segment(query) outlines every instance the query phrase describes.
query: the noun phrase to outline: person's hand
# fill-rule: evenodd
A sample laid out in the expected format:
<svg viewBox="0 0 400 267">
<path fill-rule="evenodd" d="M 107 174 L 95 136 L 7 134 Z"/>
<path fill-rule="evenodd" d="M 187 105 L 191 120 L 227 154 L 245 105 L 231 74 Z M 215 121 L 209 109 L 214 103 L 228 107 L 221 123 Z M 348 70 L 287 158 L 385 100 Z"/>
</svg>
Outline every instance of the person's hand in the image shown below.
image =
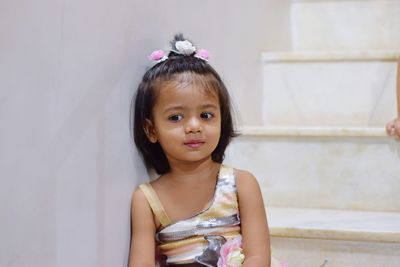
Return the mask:
<svg viewBox="0 0 400 267">
<path fill-rule="evenodd" d="M 400 117 L 397 118 L 393 120 L 388 123 L 387 123 L 386 127 L 386 131 L 389 136 L 393 136 L 397 138 L 400 138 Z"/>
</svg>

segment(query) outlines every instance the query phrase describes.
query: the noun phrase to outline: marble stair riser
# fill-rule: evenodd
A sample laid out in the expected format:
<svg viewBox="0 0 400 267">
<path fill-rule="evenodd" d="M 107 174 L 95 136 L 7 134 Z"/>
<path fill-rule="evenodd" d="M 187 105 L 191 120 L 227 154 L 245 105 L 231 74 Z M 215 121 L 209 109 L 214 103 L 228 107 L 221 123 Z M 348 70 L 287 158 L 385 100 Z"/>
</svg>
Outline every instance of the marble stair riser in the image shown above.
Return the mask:
<svg viewBox="0 0 400 267">
<path fill-rule="evenodd" d="M 329 137 L 320 138 L 316 137 L 248 137 L 244 136 L 234 140 L 227 152 L 227 162 L 234 162 L 237 167 L 252 171 L 259 180 L 266 204 L 279 207 L 318 208 L 387 211 L 400 211 L 400 195 L 397 191 L 400 187 L 400 144 L 385 138 Z"/>
<path fill-rule="evenodd" d="M 348 62 L 344 61 L 308 62 L 268 62 L 264 60 L 263 67 L 263 123 L 267 126 L 382 126 L 396 115 L 395 89 L 396 73 L 396 63 L 389 61 L 360 61 Z"/>
<path fill-rule="evenodd" d="M 400 26 L 400 1 L 394 0 L 361 0 L 353 1 L 346 0 L 342 1 L 292 1 L 290 7 L 292 46 L 294 50 L 347 50 L 370 49 L 398 49 L 400 46 L 400 31 L 398 30 Z"/>
<path fill-rule="evenodd" d="M 272 250 L 275 257 L 285 260 L 289 266 L 304 267 L 308 267 L 312 266 L 319 267 L 326 261 L 325 267 L 363 266 L 364 267 L 389 266 L 398 266 L 400 259 L 400 243 L 382 243 L 333 240 L 308 239 L 296 238 L 290 238 L 272 237 L 271 242 Z"/>
</svg>

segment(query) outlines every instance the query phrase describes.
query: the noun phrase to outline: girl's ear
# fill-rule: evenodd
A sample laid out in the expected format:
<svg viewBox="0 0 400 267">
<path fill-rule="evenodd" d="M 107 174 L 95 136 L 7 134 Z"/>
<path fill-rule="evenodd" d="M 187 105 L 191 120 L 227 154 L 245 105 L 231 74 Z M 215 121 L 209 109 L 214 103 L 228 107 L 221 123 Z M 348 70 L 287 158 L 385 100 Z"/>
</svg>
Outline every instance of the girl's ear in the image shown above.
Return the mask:
<svg viewBox="0 0 400 267">
<path fill-rule="evenodd" d="M 157 142 L 157 138 L 154 126 L 151 120 L 147 119 L 146 118 L 143 128 L 149 141 L 152 143 L 156 143 Z"/>
</svg>

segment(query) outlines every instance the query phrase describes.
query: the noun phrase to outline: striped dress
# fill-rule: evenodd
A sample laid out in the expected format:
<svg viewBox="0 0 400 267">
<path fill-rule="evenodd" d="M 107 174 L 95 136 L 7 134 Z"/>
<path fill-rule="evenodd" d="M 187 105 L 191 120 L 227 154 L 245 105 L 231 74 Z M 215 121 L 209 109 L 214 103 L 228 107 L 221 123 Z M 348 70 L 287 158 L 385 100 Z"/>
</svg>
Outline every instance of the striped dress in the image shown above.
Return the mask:
<svg viewBox="0 0 400 267">
<path fill-rule="evenodd" d="M 139 186 L 145 195 L 154 214 L 161 224 L 160 229 L 156 232 L 157 250 L 159 254 L 158 265 L 163 266 L 217 266 L 220 248 L 228 240 L 240 236 L 240 220 L 237 197 L 237 191 L 235 181 L 235 176 L 233 168 L 225 165 L 221 165 L 213 198 L 208 207 L 192 217 L 182 220 L 172 222 L 166 213 L 157 195 L 149 182 Z"/>
</svg>

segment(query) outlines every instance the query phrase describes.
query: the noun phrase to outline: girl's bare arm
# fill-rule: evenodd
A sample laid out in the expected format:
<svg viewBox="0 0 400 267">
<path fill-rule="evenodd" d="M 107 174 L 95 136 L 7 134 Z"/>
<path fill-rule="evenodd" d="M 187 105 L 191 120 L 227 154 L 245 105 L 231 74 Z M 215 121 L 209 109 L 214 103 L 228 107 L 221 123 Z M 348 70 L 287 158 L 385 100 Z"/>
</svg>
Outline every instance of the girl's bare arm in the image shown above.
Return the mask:
<svg viewBox="0 0 400 267">
<path fill-rule="evenodd" d="M 238 193 L 238 198 L 241 222 L 241 227 L 243 242 L 243 248 L 245 256 L 245 260 L 242 267 L 248 266 L 255 267 L 270 267 L 271 262 L 269 232 L 265 209 L 261 192 L 259 185 L 255 177 L 251 173 L 244 171 L 237 171 L 237 176 L 236 180 Z"/>
<path fill-rule="evenodd" d="M 139 188 L 133 193 L 132 200 L 131 208 L 132 224 L 132 233 L 130 255 L 129 263 L 129 267 L 155 267 L 155 226 L 151 209 L 143 193 Z"/>
</svg>

